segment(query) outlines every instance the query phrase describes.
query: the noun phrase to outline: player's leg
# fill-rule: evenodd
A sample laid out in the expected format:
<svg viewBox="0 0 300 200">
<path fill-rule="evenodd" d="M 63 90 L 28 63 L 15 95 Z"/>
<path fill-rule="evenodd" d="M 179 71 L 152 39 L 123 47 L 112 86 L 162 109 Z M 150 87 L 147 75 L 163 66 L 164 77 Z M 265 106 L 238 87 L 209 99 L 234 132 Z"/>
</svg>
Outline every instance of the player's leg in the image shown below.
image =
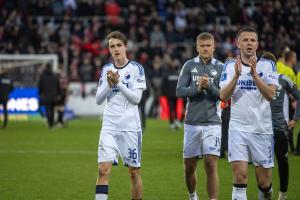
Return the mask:
<svg viewBox="0 0 300 200">
<path fill-rule="evenodd" d="M 228 149 L 228 134 L 229 124 L 229 120 L 225 119 L 227 120 L 222 120 L 222 124 L 221 133 L 222 134 L 221 141 L 221 145 L 220 156 L 221 158 L 225 158 L 225 153 Z M 223 112 L 225 112 L 224 110 Z"/>
<path fill-rule="evenodd" d="M 141 175 L 140 172 L 141 161 L 142 145 L 142 133 L 141 131 L 135 132 L 137 131 L 122 131 L 118 136 L 119 140 L 117 141 L 118 147 L 120 150 L 120 154 L 122 158 L 124 165 L 128 166 L 131 184 L 131 199 L 138 200 L 142 199 L 143 192 L 143 188 Z"/>
<path fill-rule="evenodd" d="M 177 128 L 175 123 L 176 115 L 176 98 L 171 97 L 167 97 L 169 109 L 169 121 L 170 129 L 173 130 Z"/>
<path fill-rule="evenodd" d="M 196 172 L 198 159 L 197 157 L 194 157 L 190 158 L 184 158 L 184 164 L 185 180 L 186 186 L 188 190 L 190 196 L 190 200 L 196 200 L 198 199 L 196 191 L 197 180 L 197 176 Z"/>
<path fill-rule="evenodd" d="M 101 162 L 103 163 L 99 163 L 98 168 L 98 174 L 96 184 L 96 195 L 95 199 L 98 200 L 107 200 L 108 196 L 108 192 L 109 176 L 111 172 L 112 164 L 111 162 Z"/>
<path fill-rule="evenodd" d="M 64 118 L 64 105 L 63 104 L 61 105 L 57 105 L 57 115 L 58 113 L 57 124 L 58 124 L 62 126 L 64 125 L 63 116 Z"/>
<path fill-rule="evenodd" d="M 290 149 L 290 151 L 292 154 L 295 150 L 294 141 L 293 137 L 294 139 L 294 135 L 293 130 L 295 129 L 290 129 L 288 133 L 289 133 L 288 137 Z"/>
<path fill-rule="evenodd" d="M 117 159 L 118 155 L 118 147 L 114 136 L 115 132 L 114 131 L 102 130 L 100 136 L 98 150 L 98 172 L 96 184 L 96 192 L 95 199 L 98 200 L 107 200 L 108 196 L 108 192 L 109 176 L 111 172 L 112 164 L 114 164 Z"/>
<path fill-rule="evenodd" d="M 3 101 L 3 111 L 4 117 L 3 124 L 2 128 L 6 128 L 8 120 L 8 114 L 7 105 L 7 101 L 5 101 L 7 100 Z"/>
<path fill-rule="evenodd" d="M 200 126 L 195 126 L 184 124 L 184 143 L 183 147 L 184 151 L 183 155 L 184 159 L 184 167 L 185 181 L 187 189 L 188 189 L 189 195 L 190 200 L 198 200 L 198 196 L 196 191 L 197 181 L 197 176 L 196 172 L 198 160 L 198 156 L 202 156 L 201 145 L 202 147 L 201 135 L 202 137 L 202 127 Z"/>
<path fill-rule="evenodd" d="M 205 155 L 204 158 L 204 166 L 206 174 L 207 188 L 207 190 L 208 196 L 210 200 L 215 199 L 217 199 L 218 195 L 219 185 L 219 180 L 217 172 L 217 162 L 219 157 L 215 155 Z"/>
<path fill-rule="evenodd" d="M 45 106 L 47 118 L 48 126 L 49 128 L 53 128 L 54 122 L 54 104 L 51 102 L 50 102 L 45 105 Z"/>
<path fill-rule="evenodd" d="M 231 164 L 233 175 L 233 181 L 232 200 L 238 199 L 239 200 L 247 200 L 247 195 L 246 195 L 248 179 L 248 169 L 249 155 L 249 151 L 246 140 L 247 140 L 247 135 L 246 133 L 236 132 L 233 131 L 228 134 L 228 159 Z"/>
<path fill-rule="evenodd" d="M 246 195 L 248 179 L 248 162 L 244 161 L 235 161 L 231 162 L 231 165 L 233 173 L 233 185 L 232 196 L 232 200 L 237 200 L 235 199 L 242 200 L 247 200 L 247 195 Z"/>
<path fill-rule="evenodd" d="M 261 166 L 257 166 L 255 169 L 256 176 L 257 182 L 259 189 L 259 195 L 258 199 L 261 200 L 271 200 L 272 198 L 272 193 L 273 193 L 271 180 L 272 174 L 272 168 L 264 168 Z"/>
<path fill-rule="evenodd" d="M 257 184 L 259 188 L 259 200 L 267 200 L 272 199 L 272 192 L 273 194 L 272 187 L 271 179 L 272 173 L 272 168 L 274 167 L 274 163 L 273 159 L 274 157 L 274 153 L 273 149 L 274 143 L 273 133 L 271 134 L 254 134 L 248 135 L 249 141 L 249 145 L 252 157 L 253 164 L 257 167 L 255 169 Z"/>
<path fill-rule="evenodd" d="M 288 140 L 286 135 L 282 132 L 275 132 L 274 137 L 274 149 L 278 165 L 278 170 L 280 182 L 280 185 L 279 200 L 285 200 L 287 195 L 286 193 L 288 188 L 289 173 L 288 156 Z"/>
<path fill-rule="evenodd" d="M 300 132 L 298 132 L 297 138 L 297 142 L 295 151 L 293 153 L 296 155 L 300 155 Z"/>
<path fill-rule="evenodd" d="M 131 194 L 132 200 L 141 200 L 142 198 L 143 192 L 143 188 L 142 179 L 140 173 L 140 168 L 134 167 L 129 167 L 129 172 L 131 183 Z"/>
<path fill-rule="evenodd" d="M 219 182 L 217 171 L 217 162 L 220 155 L 221 141 L 221 125 L 210 125 L 205 127 L 204 128 L 203 135 L 202 137 L 204 138 L 202 144 L 203 148 L 204 160 L 204 168 L 206 173 L 207 179 L 206 178 L 207 184 L 207 191 L 209 199 L 217 199 L 218 196 Z"/>
</svg>

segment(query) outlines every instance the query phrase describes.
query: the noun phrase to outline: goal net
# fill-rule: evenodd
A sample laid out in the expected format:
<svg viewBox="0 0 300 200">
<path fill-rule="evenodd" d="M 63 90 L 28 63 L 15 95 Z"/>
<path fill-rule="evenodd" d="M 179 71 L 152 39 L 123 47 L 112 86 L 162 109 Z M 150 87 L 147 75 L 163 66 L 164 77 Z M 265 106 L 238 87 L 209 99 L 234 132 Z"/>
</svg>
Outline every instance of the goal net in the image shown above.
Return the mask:
<svg viewBox="0 0 300 200">
<path fill-rule="evenodd" d="M 10 54 L 0 54 L 0 71 L 5 72 L 8 77 L 13 81 L 15 86 L 26 87 L 36 87 L 41 73 L 47 64 L 50 64 L 55 72 L 58 71 L 58 56 L 54 54 L 18 54 L 14 55 Z"/>
</svg>

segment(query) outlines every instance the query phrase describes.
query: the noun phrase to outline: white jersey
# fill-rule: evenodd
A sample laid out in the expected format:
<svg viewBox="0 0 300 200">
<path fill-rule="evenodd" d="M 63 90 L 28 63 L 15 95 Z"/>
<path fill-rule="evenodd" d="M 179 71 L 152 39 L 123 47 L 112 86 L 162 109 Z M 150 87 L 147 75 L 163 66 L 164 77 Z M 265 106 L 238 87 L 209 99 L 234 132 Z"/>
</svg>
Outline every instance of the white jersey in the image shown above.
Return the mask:
<svg viewBox="0 0 300 200">
<path fill-rule="evenodd" d="M 109 91 L 106 97 L 107 103 L 104 108 L 103 119 L 102 130 L 107 130 L 130 131 L 141 131 L 141 126 L 140 117 L 138 109 L 138 104 L 134 104 L 129 101 L 119 89 L 117 86 L 113 86 Z M 108 64 L 103 67 L 100 78 L 99 83 L 99 87 L 103 84 L 108 85 L 107 78 L 107 71 L 111 70 L 115 72 L 117 71 L 120 76 L 120 83 L 124 84 L 129 90 L 141 89 L 144 90 L 146 89 L 145 75 L 143 67 L 139 64 L 130 60 L 124 67 L 120 68 L 116 68 L 113 63 Z"/>
<path fill-rule="evenodd" d="M 272 123 L 270 103 L 264 98 L 256 86 L 255 82 L 252 77 L 250 73 L 250 67 L 246 65 L 242 64 L 242 70 L 235 89 L 232 95 L 231 100 L 231 114 L 230 118 L 229 131 L 236 131 L 253 133 L 264 134 L 273 134 Z M 259 75 L 265 84 L 272 84 L 278 86 L 278 80 L 275 75 L 276 71 L 275 64 L 269 60 L 261 59 L 257 62 L 256 70 Z M 221 88 L 227 85 L 232 79 L 235 73 L 235 69 L 234 67 L 236 60 L 229 60 L 224 66 L 220 83 Z"/>
</svg>

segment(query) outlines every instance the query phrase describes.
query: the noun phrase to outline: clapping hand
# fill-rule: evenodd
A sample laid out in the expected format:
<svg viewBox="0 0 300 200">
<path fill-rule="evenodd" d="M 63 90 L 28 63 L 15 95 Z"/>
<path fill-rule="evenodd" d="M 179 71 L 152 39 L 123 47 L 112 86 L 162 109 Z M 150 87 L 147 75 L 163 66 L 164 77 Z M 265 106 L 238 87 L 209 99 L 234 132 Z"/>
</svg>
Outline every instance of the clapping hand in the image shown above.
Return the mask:
<svg viewBox="0 0 300 200">
<path fill-rule="evenodd" d="M 197 82 L 196 82 L 198 89 L 198 91 L 202 91 L 200 90 L 207 88 L 209 85 L 209 79 L 207 75 L 206 74 L 202 76 L 197 78 Z"/>
<path fill-rule="evenodd" d="M 240 56 L 237 56 L 235 66 L 234 65 L 235 69 L 235 76 L 238 77 L 240 76 L 242 69 L 241 64 L 241 60 Z"/>
<path fill-rule="evenodd" d="M 110 87 L 111 87 L 119 83 L 119 77 L 120 77 L 118 73 L 118 71 L 114 72 L 111 70 L 110 69 L 107 73 L 107 80 Z"/>
<path fill-rule="evenodd" d="M 257 61 L 255 56 L 251 56 L 249 60 L 249 62 L 251 70 L 250 72 L 252 76 L 255 75 L 256 71 L 256 65 Z"/>
</svg>

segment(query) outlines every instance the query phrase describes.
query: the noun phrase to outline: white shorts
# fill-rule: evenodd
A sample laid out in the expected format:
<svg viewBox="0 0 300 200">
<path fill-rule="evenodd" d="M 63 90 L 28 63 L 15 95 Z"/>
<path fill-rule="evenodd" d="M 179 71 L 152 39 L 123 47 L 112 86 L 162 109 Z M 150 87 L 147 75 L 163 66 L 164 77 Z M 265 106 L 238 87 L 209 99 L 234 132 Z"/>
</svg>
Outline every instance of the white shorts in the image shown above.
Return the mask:
<svg viewBox="0 0 300 200">
<path fill-rule="evenodd" d="M 102 130 L 100 136 L 98 150 L 98 163 L 105 162 L 111 162 L 115 165 L 118 164 L 118 160 L 119 156 L 120 156 L 125 166 L 140 167 L 141 163 L 142 136 L 142 132 L 124 131 Z"/>
<path fill-rule="evenodd" d="M 221 125 L 212 125 L 204 126 L 192 125 L 184 124 L 184 137 L 183 156 L 184 158 L 199 157 L 201 158 L 204 155 L 208 155 L 206 154 L 220 156 L 221 136 Z"/>
<path fill-rule="evenodd" d="M 243 132 L 234 131 L 230 131 L 228 141 L 228 158 L 229 162 L 236 161 L 243 161 L 252 162 L 256 166 L 261 166 L 264 168 L 270 168 L 274 167 L 274 143 L 273 134 L 259 134 Z"/>
</svg>

